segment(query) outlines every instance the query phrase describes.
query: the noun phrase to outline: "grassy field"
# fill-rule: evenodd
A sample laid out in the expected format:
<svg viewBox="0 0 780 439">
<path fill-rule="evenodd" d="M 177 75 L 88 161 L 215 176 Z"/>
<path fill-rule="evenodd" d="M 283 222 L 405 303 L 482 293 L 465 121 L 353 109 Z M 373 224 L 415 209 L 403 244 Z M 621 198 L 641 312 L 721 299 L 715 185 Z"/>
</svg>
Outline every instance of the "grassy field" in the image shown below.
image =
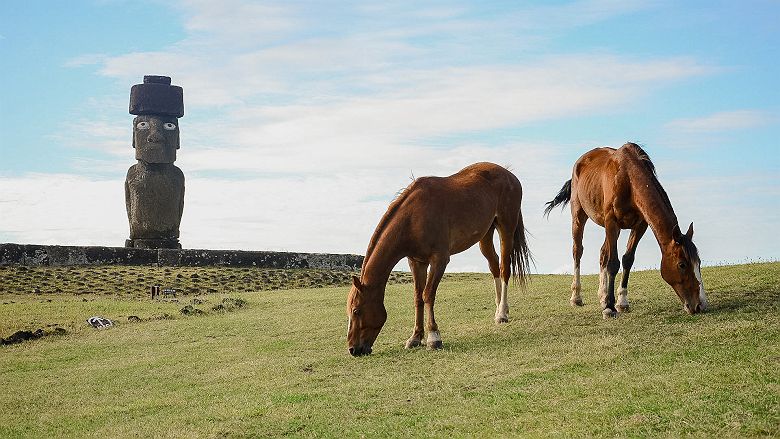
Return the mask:
<svg viewBox="0 0 780 439">
<path fill-rule="evenodd" d="M 352 358 L 345 351 L 345 286 L 264 291 L 262 282 L 236 280 L 261 274 L 223 269 L 175 269 L 120 267 L 60 269 L 0 267 L 0 338 L 19 330 L 64 328 L 65 334 L 0 347 L 0 437 L 411 437 L 589 437 L 696 436 L 739 437 L 780 435 L 780 262 L 702 269 L 712 311 L 699 316 L 685 316 L 678 300 L 656 271 L 633 273 L 629 295 L 633 311 L 609 322 L 602 320 L 596 297 L 597 277 L 583 277 L 584 308 L 568 306 L 570 276 L 535 276 L 525 293 L 513 288 L 510 294 L 510 324 L 494 325 L 493 280 L 486 274 L 450 276 L 442 283 L 437 300 L 437 317 L 445 347 L 442 351 L 404 350 L 402 345 L 411 332 L 412 317 L 410 284 L 396 283 L 388 288 L 386 303 L 390 315 L 370 357 Z M 144 296 L 156 276 L 174 280 L 179 273 L 182 293 L 176 300 L 152 301 Z M 83 321 L 96 313 L 116 321 L 114 328 L 95 330 Z M 184 279 L 191 281 L 195 273 L 199 291 L 188 291 Z M 247 302 L 244 307 L 218 307 L 238 299 Z M 179 311 L 186 306 L 204 313 L 185 315 Z M 334 282 L 342 285 L 349 277 L 342 272 Z M 219 281 L 237 276 L 229 287 Z M 304 272 L 285 276 L 305 278 Z"/>
</svg>

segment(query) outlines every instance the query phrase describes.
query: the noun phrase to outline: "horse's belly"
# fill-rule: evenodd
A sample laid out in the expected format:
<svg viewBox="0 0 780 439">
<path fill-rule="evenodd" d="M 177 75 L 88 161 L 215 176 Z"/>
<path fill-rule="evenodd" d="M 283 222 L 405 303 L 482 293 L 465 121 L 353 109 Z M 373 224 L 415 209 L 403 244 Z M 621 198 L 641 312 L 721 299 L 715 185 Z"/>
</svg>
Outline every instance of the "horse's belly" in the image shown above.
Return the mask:
<svg viewBox="0 0 780 439">
<path fill-rule="evenodd" d="M 481 224 L 476 227 L 458 230 L 453 230 L 451 233 L 450 246 L 449 250 L 450 254 L 456 254 L 465 251 L 480 241 L 485 235 L 489 229 L 493 221 L 492 217 L 486 224 Z"/>
<path fill-rule="evenodd" d="M 579 200 L 580 206 L 585 212 L 590 219 L 597 224 L 603 227 L 605 222 L 603 208 L 599 200 L 592 200 L 585 198 L 580 198 Z"/>
<path fill-rule="evenodd" d="M 460 242 L 452 243 L 450 247 L 450 254 L 455 254 L 460 253 L 468 249 L 477 243 L 481 238 L 484 234 L 481 236 L 477 237 L 473 240 Z"/>
</svg>

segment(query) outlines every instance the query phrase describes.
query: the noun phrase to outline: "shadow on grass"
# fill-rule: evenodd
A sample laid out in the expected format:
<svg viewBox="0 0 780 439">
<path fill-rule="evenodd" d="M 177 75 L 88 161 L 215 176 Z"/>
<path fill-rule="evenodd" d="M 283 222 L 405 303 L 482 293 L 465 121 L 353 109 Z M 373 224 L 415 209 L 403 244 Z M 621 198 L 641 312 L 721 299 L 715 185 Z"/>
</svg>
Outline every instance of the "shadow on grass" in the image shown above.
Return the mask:
<svg viewBox="0 0 780 439">
<path fill-rule="evenodd" d="M 544 337 L 549 342 L 557 342 L 568 338 L 576 339 L 586 332 L 609 330 L 627 331 L 636 330 L 636 325 L 644 321 L 648 324 L 657 324 L 661 322 L 668 324 L 686 323 L 695 326 L 704 318 L 728 319 L 731 315 L 744 314 L 764 314 L 780 308 L 780 291 L 753 291 L 725 289 L 711 293 L 709 310 L 705 314 L 689 315 L 677 307 L 670 308 L 654 303 L 645 304 L 646 308 L 629 316 L 621 316 L 614 320 L 604 321 L 598 316 L 589 314 L 585 317 L 571 315 L 565 310 L 554 312 L 546 319 L 530 321 L 519 321 L 502 327 L 501 331 L 474 332 L 469 334 L 449 335 L 445 329 L 442 334 L 444 339 L 444 350 L 458 353 L 492 351 L 497 352 L 507 349 L 531 349 L 538 341 L 541 331 L 553 331 Z M 412 351 L 426 350 L 424 346 Z M 631 319 L 623 325 L 622 319 Z"/>
<path fill-rule="evenodd" d="M 739 312 L 763 312 L 769 309 L 780 307 L 780 292 L 776 291 L 740 291 L 728 290 L 726 291 L 720 291 L 710 299 L 710 308 L 707 312 L 715 315 Z"/>
</svg>

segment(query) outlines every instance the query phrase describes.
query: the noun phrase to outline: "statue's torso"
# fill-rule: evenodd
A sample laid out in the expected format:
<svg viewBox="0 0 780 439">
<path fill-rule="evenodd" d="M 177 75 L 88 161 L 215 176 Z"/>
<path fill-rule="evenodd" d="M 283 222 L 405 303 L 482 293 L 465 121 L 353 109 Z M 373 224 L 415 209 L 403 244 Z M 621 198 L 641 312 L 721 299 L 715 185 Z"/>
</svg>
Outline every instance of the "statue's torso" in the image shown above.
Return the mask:
<svg viewBox="0 0 780 439">
<path fill-rule="evenodd" d="M 171 239 L 179 237 L 179 228 L 183 209 L 184 191 L 184 176 L 181 170 L 171 163 L 151 164 L 140 161 L 128 170 L 126 181 L 126 200 L 130 229 L 130 239 Z"/>
</svg>

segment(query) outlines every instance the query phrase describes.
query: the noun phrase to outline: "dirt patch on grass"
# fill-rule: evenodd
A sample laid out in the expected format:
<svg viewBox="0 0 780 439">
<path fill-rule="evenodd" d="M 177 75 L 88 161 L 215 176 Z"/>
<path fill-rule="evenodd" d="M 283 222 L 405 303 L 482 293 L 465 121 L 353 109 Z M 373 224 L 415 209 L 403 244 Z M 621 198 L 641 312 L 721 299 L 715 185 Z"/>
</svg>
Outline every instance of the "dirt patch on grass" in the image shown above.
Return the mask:
<svg viewBox="0 0 780 439">
<path fill-rule="evenodd" d="M 52 335 L 62 335 L 67 334 L 67 330 L 57 327 L 52 330 L 48 331 L 40 328 L 34 331 L 21 330 L 17 331 L 7 338 L 0 338 L 0 345 L 7 345 L 19 343 L 30 340 L 33 340 Z"/>
</svg>

